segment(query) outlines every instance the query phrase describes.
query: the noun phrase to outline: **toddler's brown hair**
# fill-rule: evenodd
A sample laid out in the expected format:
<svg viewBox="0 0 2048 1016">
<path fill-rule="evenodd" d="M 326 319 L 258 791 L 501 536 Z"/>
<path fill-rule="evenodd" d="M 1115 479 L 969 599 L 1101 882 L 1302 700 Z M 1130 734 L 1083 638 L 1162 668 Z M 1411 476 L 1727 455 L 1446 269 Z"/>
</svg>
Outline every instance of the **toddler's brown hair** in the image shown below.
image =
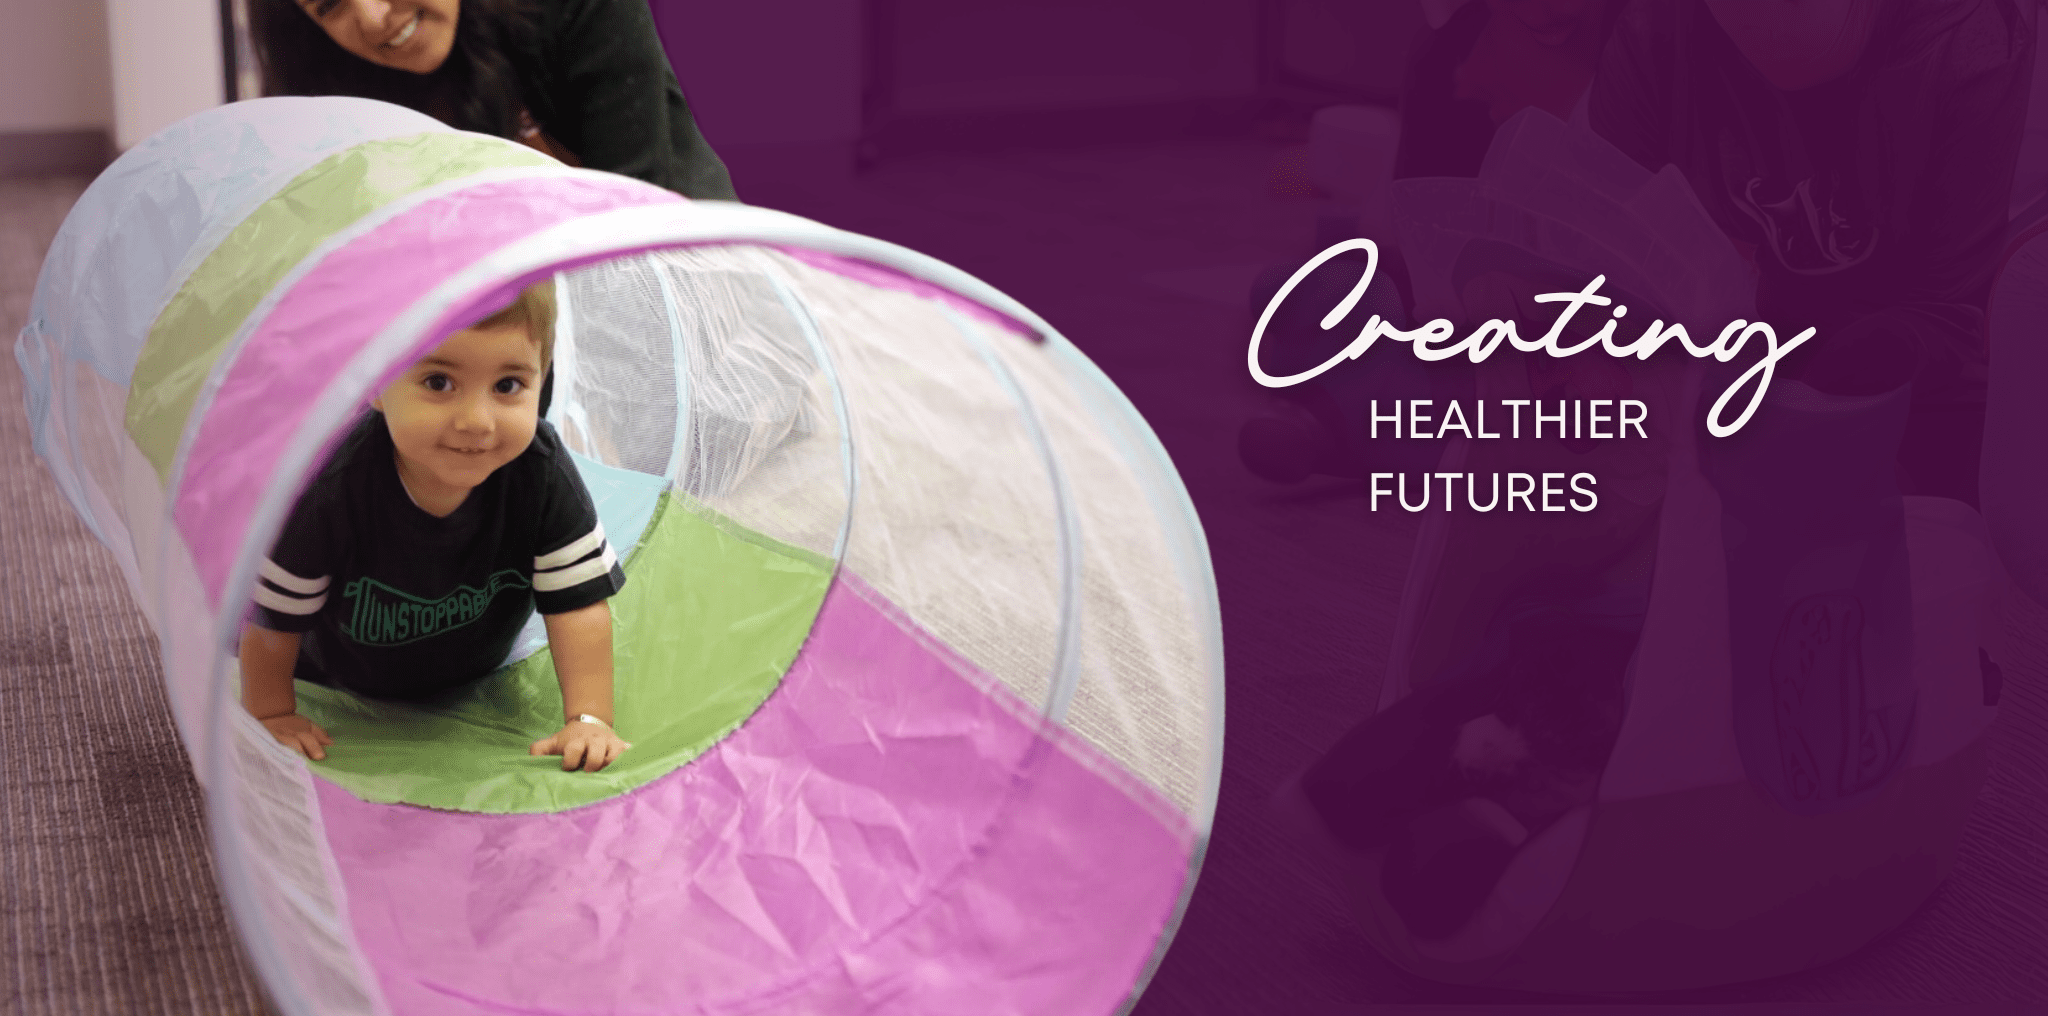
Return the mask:
<svg viewBox="0 0 2048 1016">
<path fill-rule="evenodd" d="M 553 278 L 531 284 L 522 290 L 513 302 L 477 322 L 473 327 L 479 329 L 495 329 L 518 325 L 525 326 L 530 338 L 540 343 L 540 367 L 544 373 L 551 363 L 557 309 Z"/>
</svg>

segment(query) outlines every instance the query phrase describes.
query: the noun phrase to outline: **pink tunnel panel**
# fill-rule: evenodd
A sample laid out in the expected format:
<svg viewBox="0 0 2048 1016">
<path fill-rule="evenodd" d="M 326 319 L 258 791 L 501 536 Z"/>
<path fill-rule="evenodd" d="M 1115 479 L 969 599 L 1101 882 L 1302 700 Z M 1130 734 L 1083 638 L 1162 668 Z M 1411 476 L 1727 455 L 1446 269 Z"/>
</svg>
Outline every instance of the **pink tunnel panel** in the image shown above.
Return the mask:
<svg viewBox="0 0 2048 1016">
<path fill-rule="evenodd" d="M 830 591 L 809 640 L 775 695 L 734 735 L 692 764 L 632 793 L 584 808 L 549 815 L 482 815 L 367 803 L 318 780 L 322 812 L 358 938 L 397 1016 L 485 1013 L 613 1014 L 802 1012 L 827 1014 L 1111 1014 L 1130 993 L 1188 879 L 1194 836 L 1185 818 L 1078 738 L 1046 724 L 1000 687 L 947 656 L 866 588 L 843 578 Z"/>
<path fill-rule="evenodd" d="M 314 403 L 370 339 L 438 285 L 498 249 L 563 222 L 609 210 L 685 200 L 675 194 L 626 178 L 592 174 L 481 183 L 410 208 L 328 255 L 283 297 L 237 354 L 192 441 L 174 503 L 174 516 L 212 601 L 219 605 L 228 573 L 266 485 Z"/>
</svg>

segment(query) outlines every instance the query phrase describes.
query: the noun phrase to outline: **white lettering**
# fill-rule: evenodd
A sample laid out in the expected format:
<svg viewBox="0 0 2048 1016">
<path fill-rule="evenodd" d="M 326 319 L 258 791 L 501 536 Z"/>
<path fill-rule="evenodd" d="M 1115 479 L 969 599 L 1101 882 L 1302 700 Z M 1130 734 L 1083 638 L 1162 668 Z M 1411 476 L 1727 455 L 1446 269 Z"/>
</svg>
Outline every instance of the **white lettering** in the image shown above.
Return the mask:
<svg viewBox="0 0 2048 1016">
<path fill-rule="evenodd" d="M 1368 255 L 1364 272 L 1342 300 L 1318 322 L 1321 330 L 1332 330 L 1354 311 L 1376 274 L 1380 254 L 1374 241 L 1361 238 L 1336 243 L 1315 256 L 1290 276 L 1267 304 L 1256 323 L 1247 352 L 1247 366 L 1254 379 L 1265 387 L 1282 388 L 1312 380 L 1343 362 L 1363 356 L 1381 338 L 1409 343 L 1413 355 L 1424 361 L 1445 360 L 1462 353 L 1473 363 L 1484 362 L 1503 342 L 1524 353 L 1544 352 L 1561 359 L 1600 345 L 1610 356 L 1646 360 L 1674 338 L 1694 358 L 1711 356 L 1724 363 L 1736 357 L 1752 336 L 1762 336 L 1766 353 L 1722 392 L 1707 414 L 1708 430 L 1717 437 L 1729 436 L 1744 427 L 1762 401 L 1780 361 L 1815 336 L 1812 327 L 1781 343 L 1769 324 L 1738 319 L 1728 324 L 1711 344 L 1696 346 L 1682 325 L 1654 319 L 1635 341 L 1618 345 L 1613 338 L 1626 308 L 1617 306 L 1598 332 L 1576 343 L 1562 346 L 1560 339 L 1576 313 L 1584 306 L 1609 306 L 1613 301 L 1597 292 L 1607 279 L 1596 275 L 1581 291 L 1538 294 L 1534 302 L 1564 304 L 1544 335 L 1534 340 L 1520 338 L 1514 322 L 1491 318 L 1462 339 L 1450 343 L 1456 326 L 1441 317 L 1413 330 L 1402 331 L 1376 314 L 1369 316 L 1357 336 L 1339 352 L 1314 368 L 1286 378 L 1265 373 L 1258 357 L 1264 333 L 1278 309 L 1309 274 L 1341 253 L 1363 249 Z M 1754 390 L 1733 422 L 1722 420 L 1734 397 L 1754 382 Z M 1631 417 L 1627 408 L 1644 404 L 1623 399 L 1618 422 L 1623 433 L 1633 424 L 1641 435 L 1641 416 Z M 1519 408 L 1528 400 L 1502 400 L 1515 409 L 1513 432 L 1519 438 Z M 1409 431 L 1413 437 L 1418 419 L 1412 410 L 1423 402 L 1411 403 Z M 1572 432 L 1580 429 L 1575 411 Z"/>
</svg>

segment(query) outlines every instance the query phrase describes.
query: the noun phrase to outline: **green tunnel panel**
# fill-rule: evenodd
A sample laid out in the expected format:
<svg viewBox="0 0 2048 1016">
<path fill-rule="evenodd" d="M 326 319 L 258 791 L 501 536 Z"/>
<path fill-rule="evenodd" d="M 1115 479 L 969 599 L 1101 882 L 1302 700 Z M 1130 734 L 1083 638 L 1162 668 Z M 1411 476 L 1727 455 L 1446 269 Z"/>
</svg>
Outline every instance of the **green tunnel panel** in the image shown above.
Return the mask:
<svg viewBox="0 0 2048 1016">
<path fill-rule="evenodd" d="M 742 723 L 767 699 L 801 648 L 823 601 L 833 570 L 828 558 L 769 539 L 668 494 L 626 566 L 627 586 L 613 601 L 616 729 L 633 747 L 602 773 L 562 773 L 560 757 L 531 757 L 527 746 L 561 727 L 561 697 L 551 657 L 545 650 L 502 670 L 445 701 L 424 705 L 372 701 L 300 681 L 297 686 L 301 712 L 330 731 L 336 742 L 311 770 L 367 801 L 489 813 L 552 812 L 594 803 L 647 783 L 690 761 Z"/>
<path fill-rule="evenodd" d="M 553 165 L 547 156 L 515 144 L 481 147 L 467 134 L 425 134 L 366 142 L 331 156 L 299 174 L 242 221 L 200 262 L 159 314 L 135 365 L 126 412 L 127 431 L 166 483 L 187 419 L 214 366 L 253 311 L 308 256 L 363 217 L 410 194 L 488 170 Z"/>
</svg>

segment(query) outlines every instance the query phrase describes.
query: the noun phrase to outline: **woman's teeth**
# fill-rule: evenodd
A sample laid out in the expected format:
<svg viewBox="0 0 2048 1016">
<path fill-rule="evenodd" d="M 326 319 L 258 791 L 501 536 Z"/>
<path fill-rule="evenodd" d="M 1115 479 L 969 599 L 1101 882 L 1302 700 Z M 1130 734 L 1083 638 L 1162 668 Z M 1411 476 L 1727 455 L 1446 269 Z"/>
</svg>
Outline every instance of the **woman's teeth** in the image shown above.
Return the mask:
<svg viewBox="0 0 2048 1016">
<path fill-rule="evenodd" d="M 422 12 L 416 11 L 411 21 L 394 37 L 383 46 L 393 49 L 403 46 L 414 34 L 420 23 Z"/>
</svg>

